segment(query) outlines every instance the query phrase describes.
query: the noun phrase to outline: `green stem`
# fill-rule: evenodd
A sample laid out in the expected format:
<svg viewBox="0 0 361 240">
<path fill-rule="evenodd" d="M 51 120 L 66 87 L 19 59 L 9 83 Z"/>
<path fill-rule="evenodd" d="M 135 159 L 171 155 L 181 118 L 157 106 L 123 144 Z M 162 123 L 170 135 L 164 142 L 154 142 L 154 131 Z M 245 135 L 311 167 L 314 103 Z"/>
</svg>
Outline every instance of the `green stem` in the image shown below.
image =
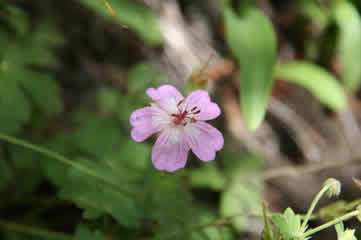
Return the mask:
<svg viewBox="0 0 361 240">
<path fill-rule="evenodd" d="M 32 150 L 32 151 L 37 152 L 44 155 L 59 161 L 66 165 L 67 165 L 87 174 L 93 177 L 103 181 L 118 188 L 119 190 L 129 192 L 129 190 L 122 188 L 118 185 L 110 181 L 106 178 L 103 176 L 97 174 L 97 172 L 69 159 L 65 157 L 58 153 L 51 151 L 47 149 L 13 137 L 0 133 L 0 140 L 2 140 L 21 147 Z"/>
<path fill-rule="evenodd" d="M 305 232 L 304 234 L 304 238 L 305 237 L 309 236 L 315 233 L 325 229 L 338 223 L 349 219 L 360 214 L 359 210 L 355 210 L 342 216 L 342 217 L 335 218 L 335 219 L 326 223 L 315 228 Z"/>
<path fill-rule="evenodd" d="M 314 209 L 318 202 L 321 198 L 323 195 L 328 189 L 332 184 L 325 184 L 320 191 L 315 197 L 312 202 L 310 208 L 309 208 L 305 217 L 302 223 L 301 229 L 305 229 L 306 226 L 312 214 Z"/>
<path fill-rule="evenodd" d="M 69 238 L 71 237 L 63 233 L 57 232 L 53 232 L 38 228 L 37 228 L 30 226 L 23 225 L 15 223 L 8 222 L 3 220 L 0 220 L 0 227 L 9 231 L 24 233 L 29 234 L 36 236 L 50 238 Z"/>
</svg>

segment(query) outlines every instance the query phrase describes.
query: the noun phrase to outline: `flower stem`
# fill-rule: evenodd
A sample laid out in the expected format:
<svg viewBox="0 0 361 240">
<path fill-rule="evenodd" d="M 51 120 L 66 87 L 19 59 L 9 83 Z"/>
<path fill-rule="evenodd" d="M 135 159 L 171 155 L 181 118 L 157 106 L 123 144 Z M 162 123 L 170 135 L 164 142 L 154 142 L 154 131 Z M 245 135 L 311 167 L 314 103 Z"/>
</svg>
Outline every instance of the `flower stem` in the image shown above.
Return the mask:
<svg viewBox="0 0 361 240">
<path fill-rule="evenodd" d="M 34 151 L 59 161 L 82 172 L 100 180 L 116 187 L 122 191 L 130 191 L 121 187 L 121 186 L 114 183 L 110 181 L 106 178 L 104 176 L 100 175 L 95 171 L 85 166 L 71 160 L 65 157 L 58 153 L 49 150 L 43 147 L 38 146 L 22 140 L 0 133 L 0 140 L 2 140 L 15 145 Z"/>
<path fill-rule="evenodd" d="M 311 235 L 322 230 L 334 225 L 338 223 L 349 219 L 360 214 L 360 212 L 359 210 L 355 210 L 353 211 L 348 213 L 340 217 L 336 218 L 333 220 L 326 223 L 315 228 L 305 232 L 304 235 L 304 237 L 310 236 Z"/>
<path fill-rule="evenodd" d="M 305 229 L 306 226 L 312 214 L 314 209 L 318 202 L 326 191 L 330 188 L 329 187 L 333 185 L 333 183 L 328 184 L 324 185 L 317 195 L 316 195 L 311 204 L 310 208 L 309 208 L 305 217 L 302 223 L 301 228 L 301 229 Z"/>
</svg>

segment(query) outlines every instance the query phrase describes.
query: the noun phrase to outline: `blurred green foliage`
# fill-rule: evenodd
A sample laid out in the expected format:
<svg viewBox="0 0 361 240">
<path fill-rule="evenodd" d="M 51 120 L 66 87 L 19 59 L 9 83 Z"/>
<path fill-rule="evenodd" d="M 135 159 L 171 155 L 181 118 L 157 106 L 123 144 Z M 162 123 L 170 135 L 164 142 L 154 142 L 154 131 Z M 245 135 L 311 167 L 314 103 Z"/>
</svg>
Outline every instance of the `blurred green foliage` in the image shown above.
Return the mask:
<svg viewBox="0 0 361 240">
<path fill-rule="evenodd" d="M 225 4 L 224 12 L 226 37 L 227 42 L 229 47 L 239 62 L 241 71 L 241 90 L 240 94 L 242 110 L 246 124 L 249 129 L 254 130 L 260 125 L 263 120 L 265 114 L 269 96 L 271 92 L 273 77 L 273 73 L 276 61 L 276 38 L 272 25 L 268 19 L 255 7 L 256 3 L 250 5 L 241 5 L 240 9 L 235 11 L 231 9 L 230 4 Z"/>
<path fill-rule="evenodd" d="M 328 106 L 335 111 L 342 111 L 346 106 L 346 95 L 342 87 L 334 76 L 323 69 L 317 65 L 306 62 L 298 61 L 279 65 L 276 75 L 277 77 L 300 85 L 306 88 L 317 97 L 318 97 L 321 102 Z"/>
<path fill-rule="evenodd" d="M 67 41 L 52 25 L 40 24 L 31 29 L 28 17 L 21 9 L 6 6 L 0 10 L 6 17 L 0 19 L 0 132 L 18 137 L 65 156 L 82 168 L 75 168 L 36 152 L 6 143 L 0 144 L 0 210 L 14 210 L 14 216 L 0 212 L 0 230 L 4 239 L 146 239 L 203 239 L 220 240 L 237 239 L 236 232 L 246 230 L 247 215 L 262 215 L 263 185 L 259 182 L 245 183 L 240 180 L 258 174 L 263 168 L 262 160 L 250 153 L 244 153 L 232 148 L 230 140 L 226 138 L 225 147 L 215 161 L 199 165 L 190 161 L 191 167 L 172 174 L 156 171 L 151 164 L 151 145 L 147 143 L 136 143 L 130 137 L 129 117 L 132 111 L 149 103 L 145 90 L 160 84 L 161 72 L 144 60 L 132 65 L 128 72 L 124 89 L 103 87 L 95 95 L 95 108 L 91 111 L 82 105 L 71 114 L 71 127 L 64 129 L 61 125 L 64 110 L 61 87 L 53 75 L 58 63 L 53 50 L 62 47 Z M 347 105 L 344 87 L 351 91 L 357 91 L 360 83 L 361 47 L 360 16 L 351 1 L 338 1 L 327 10 L 314 1 L 304 1 L 300 11 L 308 19 L 319 26 L 320 33 L 307 43 L 316 47 L 314 57 L 297 62 L 276 64 L 277 56 L 277 41 L 275 31 L 269 19 L 250 1 L 236 9 L 226 3 L 223 10 L 228 47 L 239 63 L 241 74 L 241 103 L 247 126 L 251 129 L 257 128 L 264 117 L 275 71 L 275 76 L 307 88 L 315 97 L 335 111 L 343 110 Z M 156 14 L 144 5 L 131 0 L 109 1 L 120 20 L 150 45 L 159 46 L 163 43 Z M 336 49 L 335 53 L 342 66 L 341 76 L 344 86 L 322 66 L 316 64 L 323 38 L 331 25 L 338 25 Z M 283 214 L 273 219 L 276 226 L 286 225 L 293 231 L 299 225 L 297 216 L 288 210 Z M 81 0 L 82 4 L 105 16 L 112 17 L 102 0 Z M 43 215 L 50 209 L 60 216 L 55 219 Z M 209 193 L 209 199 L 199 198 L 199 191 Z M 96 175 L 91 175 L 80 169 L 89 169 Z M 287 237 L 287 228 L 283 234 Z"/>
<path fill-rule="evenodd" d="M 147 7 L 139 2 L 131 0 L 109 0 L 108 3 L 109 3 L 120 22 L 136 32 L 143 39 L 148 43 L 156 46 L 161 44 L 163 40 L 161 33 L 159 28 L 158 19 L 154 13 Z M 103 0 L 79 0 L 83 3 L 95 10 L 96 12 L 109 18 L 113 18 L 111 14 L 105 5 Z"/>
</svg>

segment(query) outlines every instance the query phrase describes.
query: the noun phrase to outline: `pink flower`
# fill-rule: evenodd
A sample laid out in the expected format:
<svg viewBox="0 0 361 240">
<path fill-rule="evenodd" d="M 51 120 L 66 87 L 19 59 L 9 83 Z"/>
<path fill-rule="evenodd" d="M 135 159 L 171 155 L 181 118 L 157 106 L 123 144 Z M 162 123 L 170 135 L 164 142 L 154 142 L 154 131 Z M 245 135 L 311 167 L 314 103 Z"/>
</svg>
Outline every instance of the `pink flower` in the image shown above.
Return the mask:
<svg viewBox="0 0 361 240">
<path fill-rule="evenodd" d="M 181 95 L 175 87 L 168 85 L 163 85 L 157 89 L 149 88 L 146 92 L 149 97 L 155 102 L 150 106 L 139 109 L 133 112 L 130 118 L 130 122 L 133 127 L 131 133 L 131 137 L 138 142 L 142 142 L 152 135 L 158 132 L 160 133 L 152 150 L 152 162 L 156 169 L 172 172 L 185 166 L 189 149 L 202 161 L 209 161 L 215 159 L 216 152 L 223 148 L 224 141 L 223 136 L 220 131 L 205 122 L 219 116 L 221 112 L 217 104 L 212 102 L 207 92 L 203 90 L 199 90 L 193 91 L 186 99 Z"/>
</svg>

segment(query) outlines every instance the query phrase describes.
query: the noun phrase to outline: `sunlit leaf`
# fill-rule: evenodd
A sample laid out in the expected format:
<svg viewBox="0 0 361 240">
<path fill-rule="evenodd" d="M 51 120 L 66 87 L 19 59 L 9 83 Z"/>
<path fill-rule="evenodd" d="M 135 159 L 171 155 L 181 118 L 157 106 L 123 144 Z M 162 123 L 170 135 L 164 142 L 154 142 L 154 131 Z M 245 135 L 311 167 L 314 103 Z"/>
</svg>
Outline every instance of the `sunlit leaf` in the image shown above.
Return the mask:
<svg viewBox="0 0 361 240">
<path fill-rule="evenodd" d="M 301 219 L 299 215 L 295 215 L 295 214 L 291 208 L 287 208 L 283 214 L 284 215 L 276 214 L 272 216 L 272 221 L 275 225 L 280 231 L 281 235 L 286 239 L 298 239 L 297 237 L 302 235 L 303 231 L 301 228 Z"/>
<path fill-rule="evenodd" d="M 247 127 L 252 130 L 256 129 L 261 123 L 264 117 L 273 81 L 273 75 L 276 58 L 276 40 L 274 31 L 269 19 L 262 14 L 259 9 L 250 7 L 243 9 L 241 16 L 237 16 L 230 7 L 226 7 L 224 11 L 226 39 L 229 47 L 234 55 L 238 58 L 240 66 L 241 76 L 241 90 L 240 94 L 242 110 Z"/>
<path fill-rule="evenodd" d="M 283 64 L 280 65 L 277 71 L 276 75 L 278 78 L 292 82 L 302 86 L 306 88 L 316 97 L 323 103 L 335 111 L 342 111 L 346 106 L 346 98 L 344 90 L 335 77 L 325 70 L 318 66 L 310 63 L 304 62 L 298 61 L 300 62 L 295 62 Z"/>
<path fill-rule="evenodd" d="M 341 66 L 341 74 L 344 81 L 345 87 L 351 91 L 355 91 L 359 88 L 361 81 L 361 18 L 358 11 L 352 4 L 347 1 L 339 1 L 333 8 L 333 15 L 335 20 L 339 27 L 340 33 L 338 43 L 338 54 Z"/>
</svg>

